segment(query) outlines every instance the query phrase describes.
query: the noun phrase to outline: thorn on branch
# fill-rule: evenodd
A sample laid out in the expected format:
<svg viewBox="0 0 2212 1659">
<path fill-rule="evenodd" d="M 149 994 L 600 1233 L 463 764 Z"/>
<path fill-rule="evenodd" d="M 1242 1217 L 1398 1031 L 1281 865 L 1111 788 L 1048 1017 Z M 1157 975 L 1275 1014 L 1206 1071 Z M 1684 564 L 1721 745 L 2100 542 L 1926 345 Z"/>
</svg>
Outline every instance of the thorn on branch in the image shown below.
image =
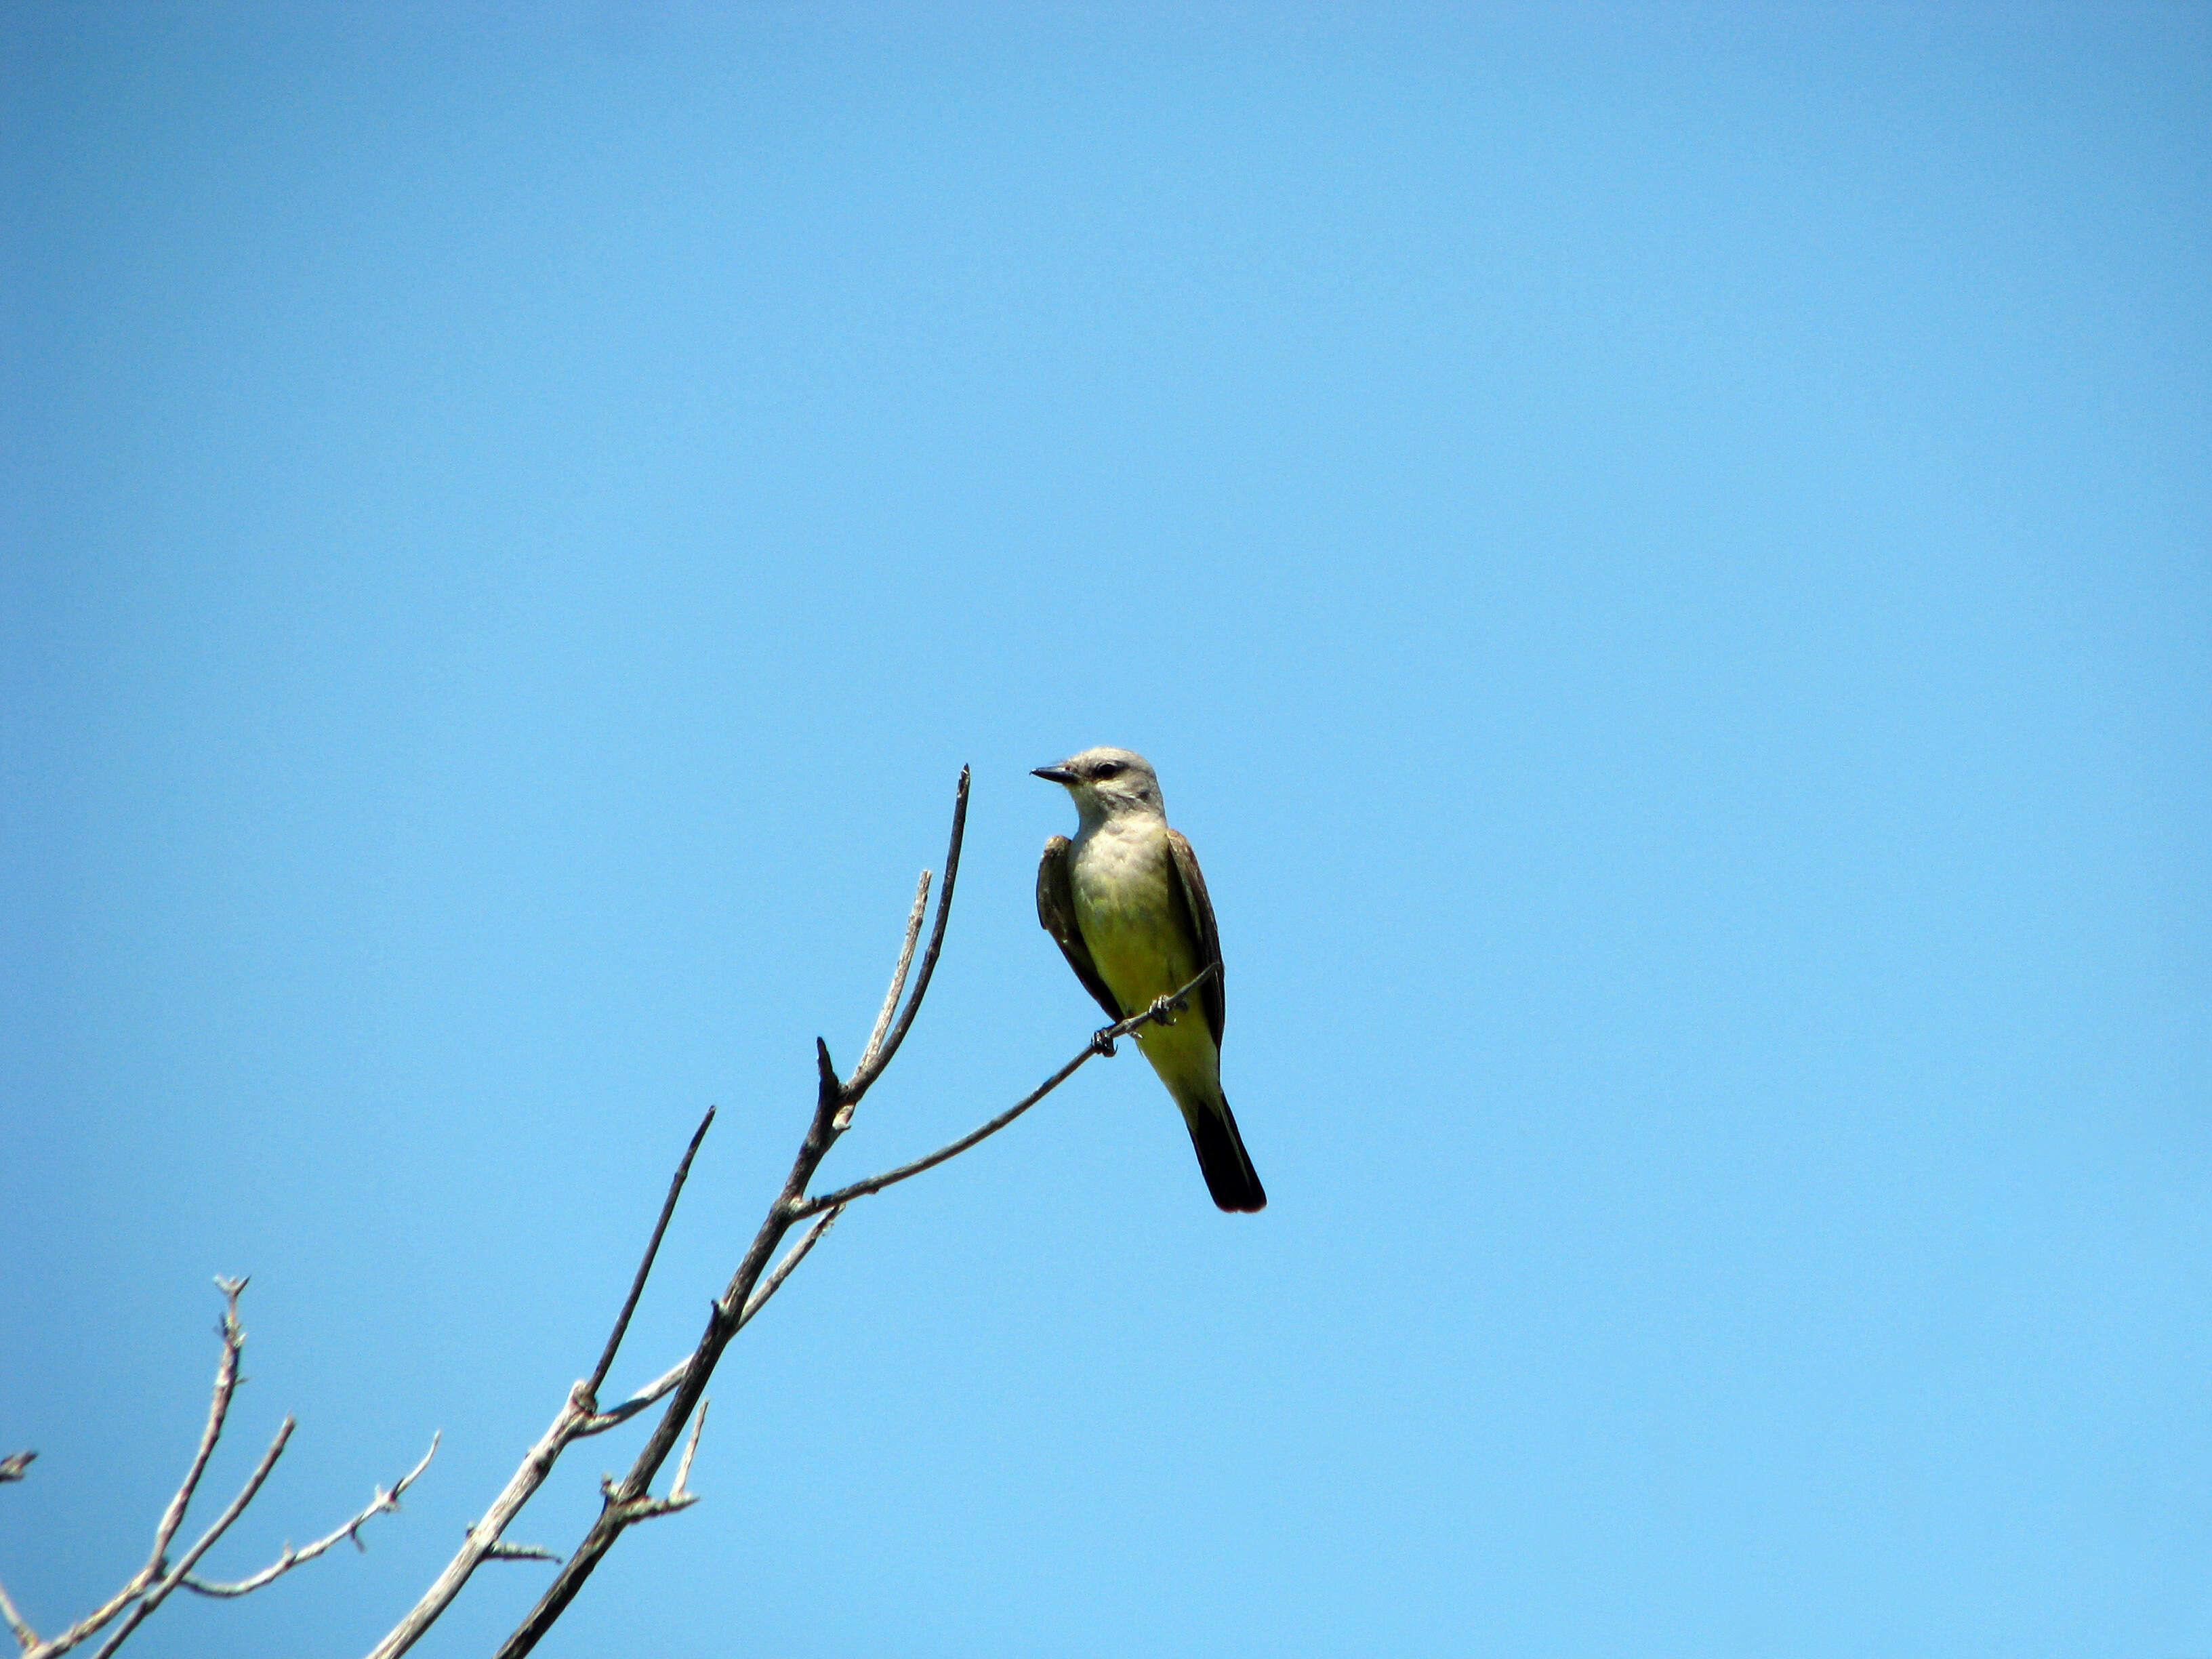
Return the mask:
<svg viewBox="0 0 2212 1659">
<path fill-rule="evenodd" d="M 702 1397 L 699 1411 L 696 1418 L 672 1488 L 672 1497 L 681 1495 L 686 1489 L 689 1473 L 698 1446 L 711 1401 L 709 1397 Z"/>
<path fill-rule="evenodd" d="M 556 1562 L 563 1559 L 556 1553 L 542 1546 L 509 1543 L 503 1541 L 495 1541 L 484 1551 L 483 1559 L 495 1560 L 535 1560 Z"/>
</svg>

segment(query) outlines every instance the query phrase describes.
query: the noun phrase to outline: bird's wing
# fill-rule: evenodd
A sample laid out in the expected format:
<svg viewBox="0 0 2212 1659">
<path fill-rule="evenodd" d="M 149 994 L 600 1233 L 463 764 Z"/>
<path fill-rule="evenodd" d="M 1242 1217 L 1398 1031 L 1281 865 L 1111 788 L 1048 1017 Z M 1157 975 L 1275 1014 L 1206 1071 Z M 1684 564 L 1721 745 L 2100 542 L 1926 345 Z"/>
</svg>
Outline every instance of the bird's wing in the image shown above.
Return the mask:
<svg viewBox="0 0 2212 1659">
<path fill-rule="evenodd" d="M 1078 927 L 1070 868 L 1071 842 L 1066 836 L 1054 836 L 1048 840 L 1037 870 L 1036 903 L 1040 923 L 1058 944 L 1079 982 L 1117 1024 L 1125 1015 L 1102 977 Z"/>
<path fill-rule="evenodd" d="M 1220 948 L 1215 917 L 1202 875 L 1191 845 L 1181 833 L 1170 829 L 1168 837 L 1178 884 L 1188 911 L 1200 969 L 1211 964 L 1216 971 L 1200 993 L 1204 1012 L 1217 1048 L 1222 1041 L 1224 1001 Z"/>
</svg>

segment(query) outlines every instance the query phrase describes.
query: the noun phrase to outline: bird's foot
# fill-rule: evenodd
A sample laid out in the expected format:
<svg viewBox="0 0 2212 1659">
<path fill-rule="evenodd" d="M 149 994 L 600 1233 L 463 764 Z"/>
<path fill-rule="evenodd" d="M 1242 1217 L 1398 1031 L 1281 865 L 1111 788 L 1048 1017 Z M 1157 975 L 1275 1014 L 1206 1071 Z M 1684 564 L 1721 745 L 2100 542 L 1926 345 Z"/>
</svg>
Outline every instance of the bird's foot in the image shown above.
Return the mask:
<svg viewBox="0 0 2212 1659">
<path fill-rule="evenodd" d="M 1091 1045 L 1091 1051 L 1105 1058 L 1113 1058 L 1117 1051 L 1113 1026 L 1098 1029 L 1093 1035 Z"/>
<path fill-rule="evenodd" d="M 1171 1024 L 1174 1014 L 1188 1008 L 1187 1000 L 1164 994 L 1154 1000 L 1147 1011 L 1146 1018 L 1152 1022 L 1163 1025 Z"/>
</svg>

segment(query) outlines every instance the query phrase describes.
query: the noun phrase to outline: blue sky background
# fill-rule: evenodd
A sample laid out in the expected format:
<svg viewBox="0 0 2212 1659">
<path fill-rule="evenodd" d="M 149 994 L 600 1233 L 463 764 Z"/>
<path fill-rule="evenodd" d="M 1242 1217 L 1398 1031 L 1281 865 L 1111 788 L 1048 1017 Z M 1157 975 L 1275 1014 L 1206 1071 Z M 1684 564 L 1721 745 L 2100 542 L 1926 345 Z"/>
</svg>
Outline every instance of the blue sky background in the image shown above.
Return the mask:
<svg viewBox="0 0 2212 1659">
<path fill-rule="evenodd" d="M 1228 957 L 1227 1087 L 1273 1201 L 1257 1218 L 1217 1215 L 1158 1085 L 1125 1054 L 968 1158 L 854 1212 L 721 1368 L 690 1510 L 625 1540 L 546 1653 L 2212 1656 L 2212 1116 L 2207 1109 L 2212 21 L 2203 9 L 642 6 L 9 6 L 0 24 L 0 243 L 7 299 L 0 628 L 0 1440 L 44 1455 L 0 1500 L 0 1576 L 42 1629 L 83 1612 L 136 1564 L 205 1409 L 216 1273 L 251 1273 L 249 1376 L 212 1483 L 227 1493 L 287 1410 L 302 1425 L 265 1496 L 210 1564 L 233 1572 L 326 1528 L 446 1435 L 404 1513 L 244 1606 L 171 1605 L 134 1653 L 356 1654 L 419 1594 L 595 1356 L 676 1154 L 707 1103 L 722 1107 L 614 1382 L 633 1385 L 686 1350 L 797 1144 L 817 1031 L 848 1061 L 871 1021 L 917 869 L 939 864 L 957 770 L 976 769 L 969 847 L 945 965 L 915 1036 L 828 1171 L 845 1178 L 923 1150 L 1018 1096 L 1097 1023 L 1030 910 L 1036 850 L 1073 815 L 1027 769 L 1097 741 L 1146 751 L 1206 866 Z M 568 1548 L 636 1431 L 580 1449 L 511 1535 Z M 550 1570 L 489 1568 L 421 1652 L 488 1652 Z"/>
</svg>

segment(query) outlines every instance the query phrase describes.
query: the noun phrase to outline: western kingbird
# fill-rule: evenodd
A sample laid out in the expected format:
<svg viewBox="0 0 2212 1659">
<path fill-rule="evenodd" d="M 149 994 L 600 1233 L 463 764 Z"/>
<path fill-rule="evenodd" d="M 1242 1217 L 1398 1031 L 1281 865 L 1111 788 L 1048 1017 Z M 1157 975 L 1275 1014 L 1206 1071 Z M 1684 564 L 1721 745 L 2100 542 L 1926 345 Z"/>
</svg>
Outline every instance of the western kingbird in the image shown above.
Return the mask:
<svg viewBox="0 0 2212 1659">
<path fill-rule="evenodd" d="M 1212 965 L 1215 973 L 1198 992 L 1199 1011 L 1136 1034 L 1142 1051 L 1182 1112 L 1212 1197 L 1222 1211 L 1257 1212 L 1267 1202 L 1219 1083 L 1219 1053 L 1224 1005 L 1218 938 L 1209 897 L 1191 846 L 1166 820 L 1156 774 L 1141 757 L 1123 749 L 1098 746 L 1034 774 L 1066 787 L 1081 819 L 1075 840 L 1055 835 L 1047 842 L 1038 871 L 1036 895 L 1040 922 L 1059 945 L 1079 981 L 1115 1022 L 1136 1015 Z"/>
</svg>

